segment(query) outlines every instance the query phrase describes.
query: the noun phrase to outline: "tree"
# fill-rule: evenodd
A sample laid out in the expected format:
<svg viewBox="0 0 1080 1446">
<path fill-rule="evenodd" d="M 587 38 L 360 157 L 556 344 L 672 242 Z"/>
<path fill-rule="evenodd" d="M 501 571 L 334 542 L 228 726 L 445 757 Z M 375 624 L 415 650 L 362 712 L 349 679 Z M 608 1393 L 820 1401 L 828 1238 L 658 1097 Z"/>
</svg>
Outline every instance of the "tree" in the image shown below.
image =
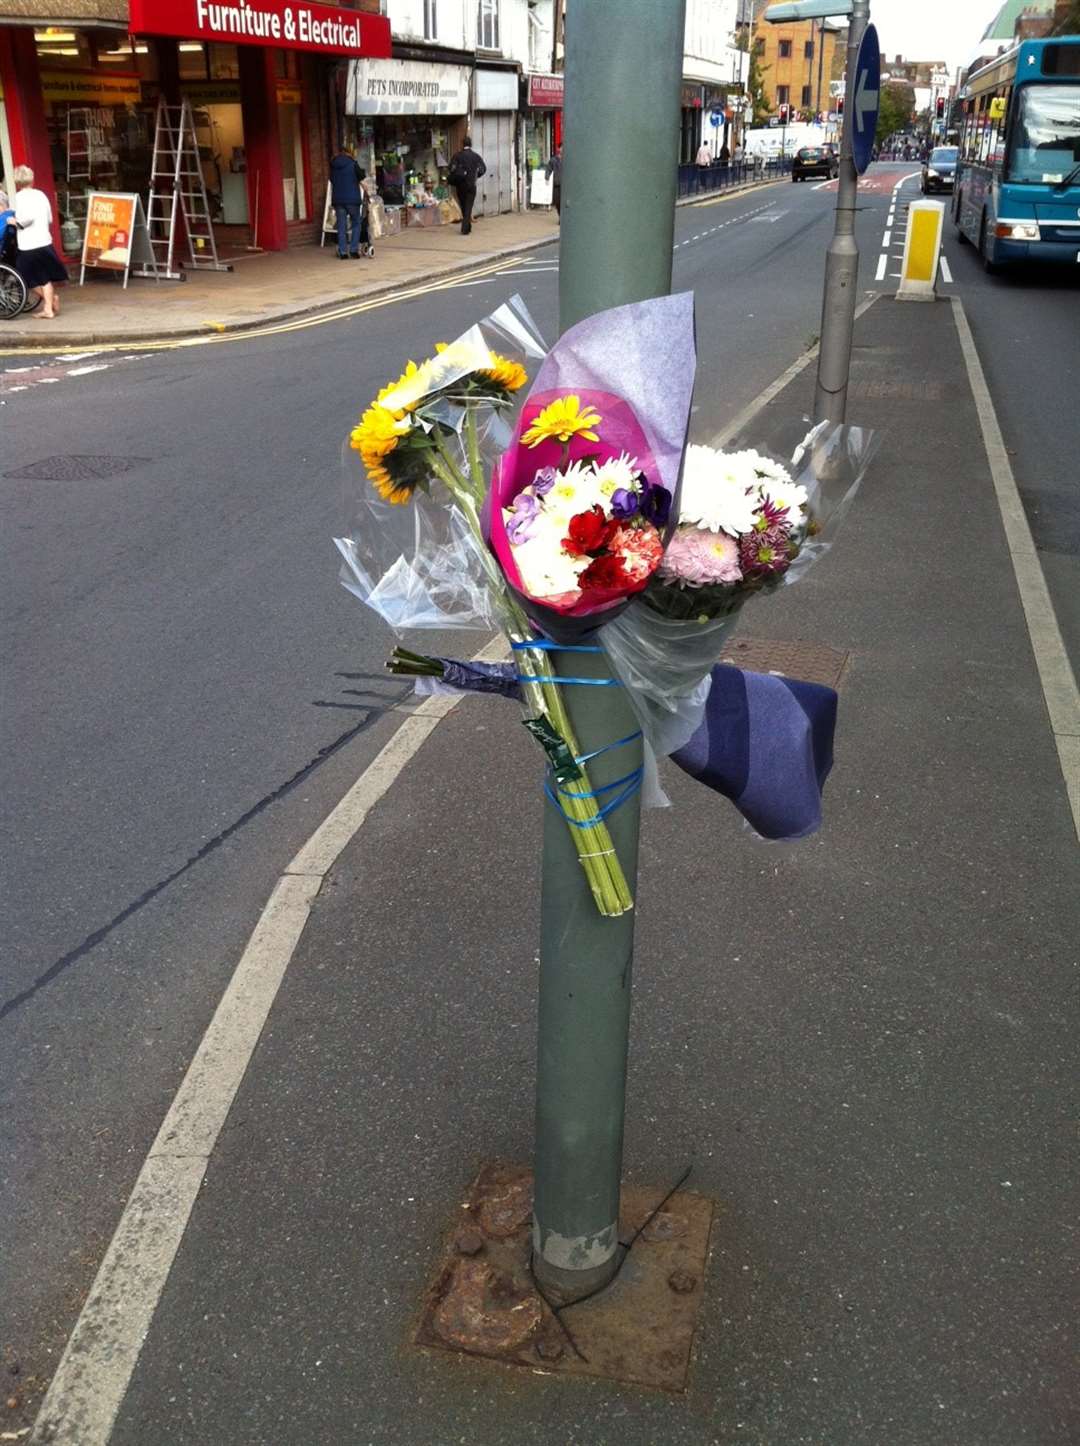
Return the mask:
<svg viewBox="0 0 1080 1446">
<path fill-rule="evenodd" d="M 881 92 L 877 127 L 875 138 L 879 145 L 896 133 L 907 131 L 910 127 L 915 106 L 915 96 L 913 87 L 905 83 L 890 83 L 882 87 Z"/>
<path fill-rule="evenodd" d="M 770 100 L 765 90 L 763 76 L 769 67 L 761 67 L 755 46 L 751 43 L 749 28 L 743 27 L 737 34 L 735 40 L 736 49 L 749 52 L 749 68 L 747 82 L 747 91 L 752 107 L 752 124 L 757 125 L 765 123 L 771 114 Z"/>
</svg>

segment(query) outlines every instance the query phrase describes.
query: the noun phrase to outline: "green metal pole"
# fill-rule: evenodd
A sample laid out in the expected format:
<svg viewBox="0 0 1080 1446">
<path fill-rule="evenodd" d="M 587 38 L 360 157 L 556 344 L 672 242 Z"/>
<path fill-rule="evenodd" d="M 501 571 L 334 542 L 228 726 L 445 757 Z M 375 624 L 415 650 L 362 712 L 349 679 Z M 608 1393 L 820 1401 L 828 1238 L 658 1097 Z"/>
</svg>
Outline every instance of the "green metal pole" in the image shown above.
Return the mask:
<svg viewBox="0 0 1080 1446">
<path fill-rule="evenodd" d="M 533 1239 L 535 1273 L 544 1289 L 565 1299 L 605 1285 L 618 1267 L 618 1227 L 634 915 L 605 919 L 597 913 L 564 822 L 548 807 L 544 828 Z M 685 0 L 575 0 L 567 7 L 559 323 L 562 331 L 596 311 L 670 292 L 678 150 Z M 620 688 L 567 685 L 565 694 L 578 740 L 586 754 L 626 736 L 639 726 Z M 640 803 L 636 797 L 609 816 L 609 828 L 632 890 L 636 885 Z M 623 776 L 641 763 L 640 742 L 606 752 L 588 764 L 593 789 Z M 552 654 L 556 668 L 570 675 L 611 677 L 603 654 Z"/>
</svg>

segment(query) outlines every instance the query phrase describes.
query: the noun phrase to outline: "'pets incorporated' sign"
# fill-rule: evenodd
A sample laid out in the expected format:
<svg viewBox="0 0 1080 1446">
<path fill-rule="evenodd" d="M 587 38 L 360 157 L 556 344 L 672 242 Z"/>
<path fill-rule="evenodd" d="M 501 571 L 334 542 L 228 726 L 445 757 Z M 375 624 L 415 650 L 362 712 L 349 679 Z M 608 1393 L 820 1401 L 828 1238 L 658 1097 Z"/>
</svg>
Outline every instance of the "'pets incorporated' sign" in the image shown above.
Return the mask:
<svg viewBox="0 0 1080 1446">
<path fill-rule="evenodd" d="M 130 0 L 130 27 L 132 34 L 168 36 L 203 41 L 258 45 L 332 55 L 389 57 L 391 50 L 390 22 L 384 17 L 301 0 L 193 0 Z"/>
</svg>

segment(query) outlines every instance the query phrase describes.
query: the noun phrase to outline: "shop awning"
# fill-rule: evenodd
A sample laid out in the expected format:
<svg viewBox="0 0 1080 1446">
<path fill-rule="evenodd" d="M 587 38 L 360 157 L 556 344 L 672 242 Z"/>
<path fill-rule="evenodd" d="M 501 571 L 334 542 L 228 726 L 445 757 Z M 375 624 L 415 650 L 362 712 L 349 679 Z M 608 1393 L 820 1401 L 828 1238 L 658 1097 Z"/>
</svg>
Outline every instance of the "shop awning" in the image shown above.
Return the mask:
<svg viewBox="0 0 1080 1446">
<path fill-rule="evenodd" d="M 128 0 L 4 0 L 0 25 L 89 27 L 116 29 L 126 32 L 128 28 Z"/>
</svg>

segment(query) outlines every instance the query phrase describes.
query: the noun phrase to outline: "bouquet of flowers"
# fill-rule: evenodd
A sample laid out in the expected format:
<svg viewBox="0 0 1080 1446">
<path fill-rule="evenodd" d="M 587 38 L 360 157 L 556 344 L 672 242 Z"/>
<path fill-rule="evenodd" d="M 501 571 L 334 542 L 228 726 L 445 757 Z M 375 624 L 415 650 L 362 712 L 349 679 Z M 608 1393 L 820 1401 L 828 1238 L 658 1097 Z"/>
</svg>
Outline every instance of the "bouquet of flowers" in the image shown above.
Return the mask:
<svg viewBox="0 0 1080 1446">
<path fill-rule="evenodd" d="M 542 355 L 524 314 L 514 302 L 421 364 L 409 363 L 401 377 L 381 390 L 351 434 L 373 492 L 365 493 L 352 537 L 335 539 L 345 563 L 342 581 L 393 626 L 499 626 L 510 640 L 528 728 L 546 753 L 554 785 L 547 790 L 564 815 L 598 909 L 607 916 L 626 912 L 633 901 L 604 819 L 632 790 L 604 803 L 591 787 L 557 674 L 546 663 L 562 618 L 591 629 L 644 588 L 659 566 L 677 487 L 693 376 L 692 300 L 681 296 L 620 308 L 571 330 L 545 359 L 533 391 L 512 433 L 508 417 L 527 378 L 522 361 L 490 346 L 487 335 L 495 330 L 522 357 Z M 666 375 L 646 365 L 653 337 L 656 352 L 677 351 L 675 402 L 662 395 Z M 395 671 L 423 673 L 424 656 L 397 649 L 391 664 Z M 407 503 L 414 511 L 411 528 L 396 522 Z M 627 366 L 627 350 L 642 360 Z"/>
</svg>

